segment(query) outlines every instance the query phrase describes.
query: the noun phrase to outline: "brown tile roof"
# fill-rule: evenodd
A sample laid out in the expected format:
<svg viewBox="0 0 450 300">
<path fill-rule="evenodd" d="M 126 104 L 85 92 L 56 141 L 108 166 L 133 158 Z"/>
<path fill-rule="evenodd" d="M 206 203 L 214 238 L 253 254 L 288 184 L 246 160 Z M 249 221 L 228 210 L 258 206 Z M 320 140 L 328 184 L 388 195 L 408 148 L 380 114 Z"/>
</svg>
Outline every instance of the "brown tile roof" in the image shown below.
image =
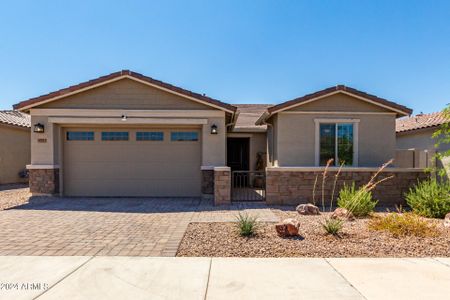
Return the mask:
<svg viewBox="0 0 450 300">
<path fill-rule="evenodd" d="M 396 120 L 396 132 L 403 132 L 415 130 L 420 129 L 435 127 L 441 125 L 445 123 L 450 122 L 450 119 L 445 116 L 442 112 L 433 112 L 435 113 L 423 114 L 419 114 L 415 116 L 408 117 L 402 118 Z"/>
<path fill-rule="evenodd" d="M 0 124 L 5 124 L 14 126 L 30 128 L 31 126 L 30 115 L 18 111 L 12 110 L 7 110 L 3 111 L 0 111 Z"/>
<path fill-rule="evenodd" d="M 267 125 L 255 125 L 255 123 L 262 114 L 266 111 L 268 107 L 273 106 L 269 104 L 234 104 L 238 109 L 238 117 L 233 131 L 239 132 L 250 131 L 254 132 L 257 131 L 265 132 L 267 129 Z"/>
<path fill-rule="evenodd" d="M 190 97 L 192 97 L 205 102 L 225 109 L 230 111 L 235 112 L 237 108 L 231 105 L 209 97 L 166 83 L 138 73 L 127 70 L 123 70 L 118 72 L 117 72 L 91 80 L 75 85 L 44 95 L 26 100 L 14 105 L 14 109 L 22 109 L 29 106 L 38 104 L 43 101 L 47 100 L 83 89 L 95 85 L 123 76 L 127 76 L 150 83 L 183 95 Z"/>
<path fill-rule="evenodd" d="M 411 109 L 388 100 L 357 90 L 353 88 L 342 85 L 338 85 L 333 87 L 332 87 L 310 94 L 288 101 L 282 103 L 271 107 L 268 110 L 269 113 L 273 113 L 291 106 L 296 104 L 300 104 L 309 100 L 332 93 L 336 91 L 344 91 L 353 95 L 365 98 L 382 105 L 390 107 L 403 113 L 406 115 L 410 115 L 413 111 Z"/>
</svg>

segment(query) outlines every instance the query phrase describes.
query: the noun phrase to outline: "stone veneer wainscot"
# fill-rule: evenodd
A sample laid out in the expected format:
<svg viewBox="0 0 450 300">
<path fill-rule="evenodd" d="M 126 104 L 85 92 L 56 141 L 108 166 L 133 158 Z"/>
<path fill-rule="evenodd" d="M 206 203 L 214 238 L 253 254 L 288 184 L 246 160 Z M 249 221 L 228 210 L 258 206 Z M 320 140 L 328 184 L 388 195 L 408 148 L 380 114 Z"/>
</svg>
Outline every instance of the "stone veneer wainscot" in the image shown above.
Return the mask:
<svg viewBox="0 0 450 300">
<path fill-rule="evenodd" d="M 281 167 L 266 168 L 266 200 L 267 204 L 278 205 L 296 205 L 302 203 L 313 203 L 312 195 L 315 179 L 317 175 L 316 197 L 315 202 L 320 205 L 321 201 L 322 181 L 323 168 Z M 404 194 L 419 180 L 424 180 L 430 176 L 421 169 L 413 169 L 387 168 L 377 176 L 377 180 L 394 175 L 392 179 L 385 181 L 380 184 L 372 191 L 374 199 L 378 200 L 378 206 L 384 206 L 405 205 Z M 366 184 L 376 172 L 377 168 L 343 168 L 338 178 L 334 198 L 336 202 L 340 188 L 345 184 L 351 185 L 354 181 L 357 187 Z M 338 168 L 329 168 L 324 190 L 325 198 L 325 204 L 329 206 L 335 175 Z"/>
</svg>

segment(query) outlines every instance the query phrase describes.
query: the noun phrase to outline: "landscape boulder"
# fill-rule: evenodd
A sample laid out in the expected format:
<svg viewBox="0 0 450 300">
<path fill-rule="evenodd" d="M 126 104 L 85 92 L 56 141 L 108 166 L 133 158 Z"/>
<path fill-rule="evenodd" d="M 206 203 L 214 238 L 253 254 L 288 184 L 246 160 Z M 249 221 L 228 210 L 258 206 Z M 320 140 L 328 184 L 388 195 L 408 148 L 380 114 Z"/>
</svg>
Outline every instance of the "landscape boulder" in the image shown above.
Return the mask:
<svg viewBox="0 0 450 300">
<path fill-rule="evenodd" d="M 296 207 L 296 210 L 299 214 L 304 215 L 319 215 L 320 213 L 320 211 L 318 207 L 310 203 L 306 204 L 301 204 Z"/>
<path fill-rule="evenodd" d="M 281 237 L 297 236 L 299 231 L 300 223 L 299 221 L 293 218 L 288 218 L 279 223 L 275 225 L 275 228 L 277 232 L 277 234 Z"/>
<path fill-rule="evenodd" d="M 351 221 L 355 220 L 355 218 L 353 214 L 351 212 L 344 208 L 336 208 L 332 214 L 331 217 L 333 219 L 338 219 L 344 221 L 349 220 L 347 221 Z"/>
<path fill-rule="evenodd" d="M 447 213 L 444 219 L 444 226 L 448 228 L 450 228 L 450 212 L 448 213 Z"/>
</svg>

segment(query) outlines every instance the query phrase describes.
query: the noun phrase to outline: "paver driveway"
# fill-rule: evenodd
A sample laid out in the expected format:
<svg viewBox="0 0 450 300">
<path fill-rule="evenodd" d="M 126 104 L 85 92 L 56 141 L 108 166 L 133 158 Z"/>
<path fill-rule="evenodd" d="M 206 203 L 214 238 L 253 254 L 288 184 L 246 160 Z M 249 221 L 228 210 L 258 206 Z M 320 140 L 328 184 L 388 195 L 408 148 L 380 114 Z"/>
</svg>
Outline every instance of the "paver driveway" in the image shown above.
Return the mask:
<svg viewBox="0 0 450 300">
<path fill-rule="evenodd" d="M 27 204 L 0 212 L 0 227 L 1 231 L 0 248 L 0 255 L 99 255 L 140 256 L 175 256 L 179 244 L 189 223 L 194 222 L 217 222 L 232 221 L 239 210 L 246 210 L 251 214 L 255 214 L 263 221 L 278 221 L 272 211 L 263 204 L 236 204 L 229 207 L 214 207 L 210 201 L 197 199 L 107 198 L 45 198 L 33 197 Z"/>
</svg>

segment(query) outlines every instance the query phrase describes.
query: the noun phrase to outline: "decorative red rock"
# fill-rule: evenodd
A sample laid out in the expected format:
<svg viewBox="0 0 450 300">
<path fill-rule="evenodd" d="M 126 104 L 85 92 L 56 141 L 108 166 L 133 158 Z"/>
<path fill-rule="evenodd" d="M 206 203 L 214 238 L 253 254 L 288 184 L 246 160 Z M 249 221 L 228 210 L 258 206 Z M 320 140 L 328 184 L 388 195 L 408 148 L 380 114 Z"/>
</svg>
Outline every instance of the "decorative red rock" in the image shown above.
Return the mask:
<svg viewBox="0 0 450 300">
<path fill-rule="evenodd" d="M 293 218 L 289 218 L 282 221 L 282 222 L 275 225 L 275 228 L 277 232 L 280 237 L 297 236 L 299 231 L 300 223 L 299 221 Z"/>
</svg>

